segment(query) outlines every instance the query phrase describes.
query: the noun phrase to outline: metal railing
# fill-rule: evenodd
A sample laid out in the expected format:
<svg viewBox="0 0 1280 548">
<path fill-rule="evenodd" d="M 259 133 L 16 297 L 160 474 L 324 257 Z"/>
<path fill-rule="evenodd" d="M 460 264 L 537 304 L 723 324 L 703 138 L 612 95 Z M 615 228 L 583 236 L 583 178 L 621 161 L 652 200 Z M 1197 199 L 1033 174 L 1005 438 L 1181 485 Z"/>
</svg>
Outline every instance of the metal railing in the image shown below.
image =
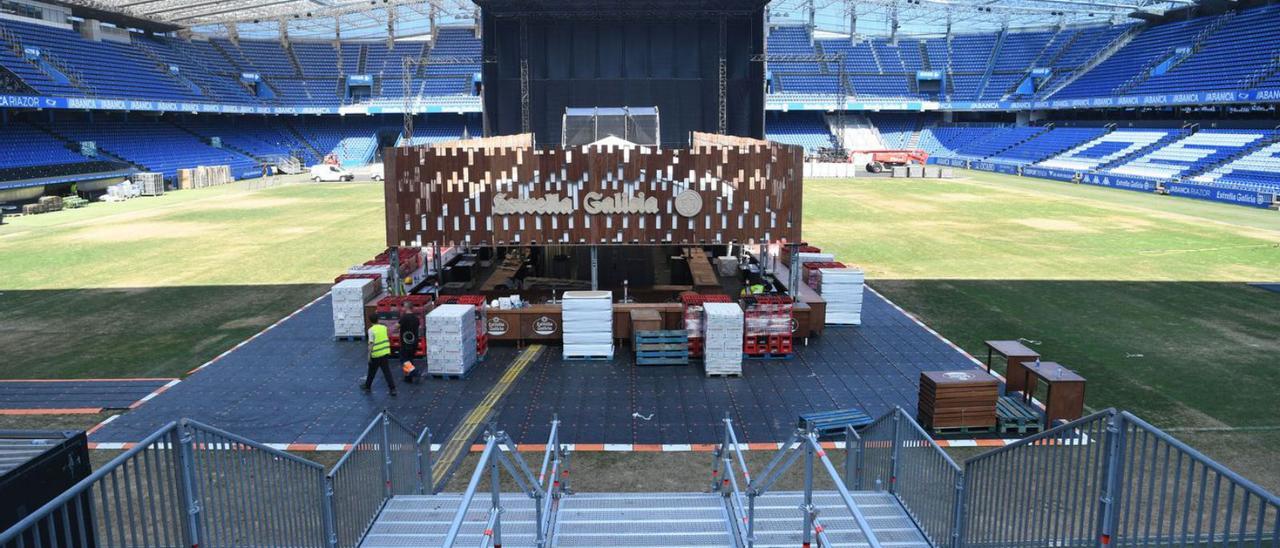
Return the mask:
<svg viewBox="0 0 1280 548">
<path fill-rule="evenodd" d="M 1280 546 L 1280 499 L 1132 414 L 1108 409 L 966 461 L 963 545 L 1000 547 L 1039 546 Z"/>
<path fill-rule="evenodd" d="M 813 500 L 815 473 L 815 457 L 823 466 L 833 483 L 844 505 L 851 515 L 869 547 L 880 548 L 881 544 L 866 518 L 857 505 L 847 484 L 851 480 L 842 478 L 820 443 L 816 432 L 798 429 L 776 453 L 758 476 L 752 478 L 748 469 L 730 419 L 726 417 L 724 421 L 724 436 L 721 444 L 713 451 L 712 492 L 719 492 L 729 500 L 737 533 L 741 544 L 749 548 L 755 545 L 755 517 L 756 499 L 767 493 L 780 478 L 803 455 L 804 459 L 803 524 L 801 533 L 803 546 L 810 546 L 816 537 L 820 546 L 831 546 L 818 517 Z M 735 460 L 746 484 L 745 491 L 738 486 Z M 846 468 L 850 461 L 846 458 Z"/>
<path fill-rule="evenodd" d="M 541 482 L 546 479 L 543 475 L 535 478 L 518 450 L 516 445 L 506 433 L 490 425 L 484 434 L 485 444 L 478 462 L 441 545 L 444 548 L 451 548 L 455 545 L 486 473 L 489 477 L 490 507 L 480 547 L 502 546 L 502 515 L 504 511 L 501 501 L 501 470 L 505 469 L 520 491 L 533 499 L 535 512 L 535 543 L 539 548 L 546 545 L 550 511 L 544 513 L 544 501 L 551 496 L 544 490 Z M 558 445 L 558 420 L 553 422 L 551 440 L 556 443 L 548 443 L 548 450 L 544 455 L 544 462 L 549 459 L 560 460 L 552 455 L 563 453 Z M 552 464 L 551 469 L 556 470 L 558 465 Z M 550 451 L 554 445 L 556 450 Z"/>
<path fill-rule="evenodd" d="M 387 412 L 381 412 L 370 422 L 352 446 L 325 476 L 324 495 L 327 545 L 334 547 L 356 547 L 390 498 L 396 495 L 425 494 L 431 478 L 430 461 L 430 433 L 425 430 L 418 436 Z"/>
<path fill-rule="evenodd" d="M 878 490 L 883 488 L 896 497 L 929 541 L 936 546 L 953 546 L 957 541 L 959 532 L 957 504 L 962 500 L 959 496 L 964 483 L 964 472 L 905 411 L 898 407 L 866 427 L 861 436 L 863 471 L 858 477 L 860 487 L 866 488 L 869 482 Z"/>
<path fill-rule="evenodd" d="M 324 467 L 307 460 L 194 421 L 184 420 L 167 424 L 1 534 L 0 547 L 107 546 L 209 546 L 254 545 L 324 546 L 320 493 Z"/>
<path fill-rule="evenodd" d="M 1098 502 L 1105 463 L 1104 443 L 1110 412 L 1102 412 L 1069 423 L 970 459 L 965 464 L 964 544 L 970 546 L 1095 546 Z"/>
</svg>

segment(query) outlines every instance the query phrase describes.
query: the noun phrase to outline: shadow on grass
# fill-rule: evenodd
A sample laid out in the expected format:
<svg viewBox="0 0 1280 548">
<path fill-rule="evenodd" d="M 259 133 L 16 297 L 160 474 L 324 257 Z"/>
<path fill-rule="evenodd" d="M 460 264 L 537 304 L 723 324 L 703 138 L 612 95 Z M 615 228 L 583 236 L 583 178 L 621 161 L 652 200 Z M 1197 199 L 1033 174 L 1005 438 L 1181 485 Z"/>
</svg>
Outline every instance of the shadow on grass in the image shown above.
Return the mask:
<svg viewBox="0 0 1280 548">
<path fill-rule="evenodd" d="M 0 360 L 0 379 L 57 378 L 179 377 L 266 327 L 329 290 L 327 284 L 292 284 L 282 285 L 194 286 L 143 288 L 43 290 L 0 290 L 0 345 L 5 359 Z"/>
<path fill-rule="evenodd" d="M 1162 427 L 1249 427 L 1280 426 L 1280 401 L 1273 397 L 1280 375 L 1280 295 L 1241 283 L 937 280 L 874 280 L 870 285 L 972 354 L 986 359 L 985 339 L 1024 339 L 1046 359 L 1062 363 L 1088 378 L 1086 404 L 1093 409 L 1112 407 L 1128 409 Z"/>
</svg>

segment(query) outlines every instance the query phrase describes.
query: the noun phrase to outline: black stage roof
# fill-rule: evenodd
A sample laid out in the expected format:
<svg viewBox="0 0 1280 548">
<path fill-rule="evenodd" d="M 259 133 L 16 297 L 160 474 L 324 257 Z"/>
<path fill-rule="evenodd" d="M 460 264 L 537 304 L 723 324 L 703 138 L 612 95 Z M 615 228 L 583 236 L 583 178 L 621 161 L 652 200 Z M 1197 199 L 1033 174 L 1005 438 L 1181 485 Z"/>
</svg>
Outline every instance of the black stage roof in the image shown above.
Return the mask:
<svg viewBox="0 0 1280 548">
<path fill-rule="evenodd" d="M 650 14 L 675 18 L 697 14 L 760 12 L 768 4 L 768 0 L 474 0 L 475 4 L 490 14 L 500 17 L 554 15 L 607 16 L 623 16 L 631 14 Z"/>
</svg>

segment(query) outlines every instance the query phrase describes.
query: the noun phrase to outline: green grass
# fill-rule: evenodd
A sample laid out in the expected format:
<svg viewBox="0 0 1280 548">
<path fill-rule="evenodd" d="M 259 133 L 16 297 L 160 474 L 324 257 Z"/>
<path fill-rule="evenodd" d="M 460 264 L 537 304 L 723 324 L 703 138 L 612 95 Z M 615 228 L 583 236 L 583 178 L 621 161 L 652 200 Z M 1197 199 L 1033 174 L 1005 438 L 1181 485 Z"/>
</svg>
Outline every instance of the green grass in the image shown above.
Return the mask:
<svg viewBox="0 0 1280 548">
<path fill-rule="evenodd" d="M 1058 360 L 1088 377 L 1087 406 L 1126 408 L 1189 441 L 1275 491 L 1280 491 L 1280 404 L 1274 396 L 1280 373 L 1280 297 L 1243 282 L 1280 281 L 1280 213 L 1086 186 L 964 171 L 967 179 L 951 181 L 867 180 L 806 182 L 805 232 L 810 242 L 866 269 L 872 285 L 974 354 L 982 354 L 984 338 L 1031 338 L 1046 359 Z M 249 192 L 244 185 L 180 193 L 15 220 L 0 229 L 0 378 L 179 376 L 324 292 L 335 274 L 377 252 L 384 242 L 380 185 L 292 185 Z M 579 470 L 618 471 L 618 457 L 580 455 Z M 663 457 L 636 457 L 639 468 L 675 466 Z M 688 477 L 705 473 L 705 459 L 688 460 Z M 48 425 L 77 424 L 85 419 L 49 419 Z M 38 427 L 44 419 L 15 418 L 16 423 Z"/>
<path fill-rule="evenodd" d="M 365 184 L 294 185 L 251 191 L 244 185 L 181 192 L 117 204 L 94 204 L 84 209 L 14 219 L 0 230 L 0 347 L 7 350 L 0 362 L 0 378 L 96 378 L 182 375 L 325 292 L 338 272 L 379 252 L 383 240 L 381 186 Z"/>
<path fill-rule="evenodd" d="M 870 284 L 968 351 L 985 358 L 983 340 L 1026 338 L 1046 358 L 1075 369 L 1088 379 L 1086 403 L 1090 409 L 1124 408 L 1203 446 L 1207 452 L 1276 489 L 1280 487 L 1280 401 L 1274 396 L 1280 373 L 1280 295 L 1250 286 L 1244 282 L 1280 281 L 1280 215 L 1276 212 L 976 172 L 963 172 L 966 181 L 806 181 L 805 230 L 809 242 L 867 270 Z"/>
</svg>

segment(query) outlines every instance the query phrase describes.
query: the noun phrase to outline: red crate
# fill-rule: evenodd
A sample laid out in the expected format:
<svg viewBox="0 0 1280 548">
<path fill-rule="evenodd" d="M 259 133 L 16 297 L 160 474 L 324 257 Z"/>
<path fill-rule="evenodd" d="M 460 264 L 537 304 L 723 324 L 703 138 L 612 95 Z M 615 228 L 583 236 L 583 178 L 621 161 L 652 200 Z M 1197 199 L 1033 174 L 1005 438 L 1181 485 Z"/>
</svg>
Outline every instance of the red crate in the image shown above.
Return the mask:
<svg viewBox="0 0 1280 548">
<path fill-rule="evenodd" d="M 700 294 L 686 291 L 679 296 L 683 306 L 682 315 L 684 328 L 688 336 L 689 344 L 689 357 L 698 359 L 704 355 L 704 350 L 702 329 L 702 320 L 703 304 L 708 303 L 728 303 L 733 301 L 725 294 Z"/>
<path fill-rule="evenodd" d="M 334 284 L 340 283 L 341 281 L 351 279 L 372 279 L 381 280 L 382 276 L 378 274 L 370 273 L 352 274 L 348 273 L 337 276 L 334 281 Z"/>
</svg>

